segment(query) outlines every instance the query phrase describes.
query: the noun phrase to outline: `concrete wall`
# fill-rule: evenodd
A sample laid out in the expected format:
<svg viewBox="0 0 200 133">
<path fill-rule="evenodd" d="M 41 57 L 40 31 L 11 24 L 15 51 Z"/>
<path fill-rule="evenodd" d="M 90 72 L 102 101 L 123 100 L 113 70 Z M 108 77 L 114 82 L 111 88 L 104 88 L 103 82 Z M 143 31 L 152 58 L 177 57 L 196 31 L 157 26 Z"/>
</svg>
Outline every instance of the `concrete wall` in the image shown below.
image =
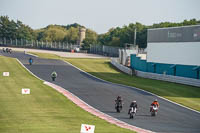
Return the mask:
<svg viewBox="0 0 200 133">
<path fill-rule="evenodd" d="M 187 78 L 183 77 L 174 76 L 162 74 L 158 74 L 146 72 L 138 71 L 136 69 L 135 74 L 140 77 L 154 79 L 159 80 L 172 82 L 177 83 L 188 85 L 197 86 L 195 87 L 200 87 L 200 80 L 196 79 Z"/>
<path fill-rule="evenodd" d="M 135 75 L 141 77 L 146 78 L 159 80 L 171 82 L 178 83 L 182 84 L 195 86 L 200 87 L 200 80 L 198 79 L 186 78 L 184 77 L 174 76 L 163 74 L 152 73 L 148 72 L 144 72 L 136 70 L 134 70 Z M 124 66 L 119 63 L 119 59 L 117 58 L 111 58 L 111 64 L 113 65 L 121 71 L 130 75 L 132 75 L 133 74 L 132 69 L 129 68 Z"/>
<path fill-rule="evenodd" d="M 194 69 L 198 67 L 193 65 L 188 65 L 169 64 L 153 62 L 148 62 L 145 60 L 139 59 L 141 58 L 133 54 L 131 56 L 131 68 L 137 70 L 145 72 L 148 72 L 160 74 L 173 75 L 177 76 L 191 78 L 195 78 L 193 79 L 199 78 L 197 74 L 197 70 Z M 176 66 L 176 72 L 174 72 L 174 65 Z"/>
<path fill-rule="evenodd" d="M 120 64 L 119 61 L 119 59 L 117 58 L 111 58 L 111 64 L 113 65 L 118 69 L 123 72 L 127 74 L 132 75 L 132 70 L 129 68 L 125 66 Z"/>
<path fill-rule="evenodd" d="M 128 62 L 130 58 L 130 55 L 133 54 L 137 54 L 138 52 L 139 51 L 135 48 L 133 49 L 119 49 L 119 60 L 120 64 L 125 65 L 123 66 L 128 66 Z"/>
</svg>

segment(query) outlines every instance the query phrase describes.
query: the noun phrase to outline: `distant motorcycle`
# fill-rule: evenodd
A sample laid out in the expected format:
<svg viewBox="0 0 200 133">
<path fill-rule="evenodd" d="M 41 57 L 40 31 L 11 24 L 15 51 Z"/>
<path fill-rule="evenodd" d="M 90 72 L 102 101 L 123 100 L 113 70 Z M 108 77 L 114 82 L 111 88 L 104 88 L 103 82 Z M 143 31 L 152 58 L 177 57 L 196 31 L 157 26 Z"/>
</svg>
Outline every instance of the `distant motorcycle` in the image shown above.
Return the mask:
<svg viewBox="0 0 200 133">
<path fill-rule="evenodd" d="M 12 49 L 7 48 L 2 50 L 4 51 L 2 52 L 6 52 L 11 54 L 12 53 Z"/>
<path fill-rule="evenodd" d="M 158 111 L 158 106 L 154 105 L 150 107 L 151 109 L 151 116 L 156 116 Z"/>
<path fill-rule="evenodd" d="M 29 65 L 32 65 L 33 61 L 33 59 L 31 58 L 29 58 Z"/>
<path fill-rule="evenodd" d="M 1 49 L 4 51 L 2 52 L 6 52 L 5 48 Z"/>
<path fill-rule="evenodd" d="M 131 107 L 129 114 L 130 115 L 130 119 L 133 119 L 136 114 L 137 110 L 137 108 Z"/>
<path fill-rule="evenodd" d="M 120 112 L 122 109 L 122 102 L 116 101 L 115 107 L 116 111 L 116 112 L 120 113 Z"/>
</svg>

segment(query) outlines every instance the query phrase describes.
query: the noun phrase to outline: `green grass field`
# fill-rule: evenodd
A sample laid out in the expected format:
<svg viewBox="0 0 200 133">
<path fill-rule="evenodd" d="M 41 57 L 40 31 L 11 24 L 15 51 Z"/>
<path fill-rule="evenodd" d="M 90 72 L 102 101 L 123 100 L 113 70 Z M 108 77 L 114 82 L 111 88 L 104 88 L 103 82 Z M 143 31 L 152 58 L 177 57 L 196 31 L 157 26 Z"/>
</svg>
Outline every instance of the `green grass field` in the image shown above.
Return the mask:
<svg viewBox="0 0 200 133">
<path fill-rule="evenodd" d="M 134 76 L 130 76 L 121 72 L 117 70 L 110 64 L 110 60 L 106 59 L 87 59 L 65 58 L 61 58 L 55 55 L 48 56 L 48 55 L 40 53 L 34 53 L 32 54 L 36 54 L 41 57 L 46 58 L 51 58 L 62 59 L 67 61 L 85 71 L 93 75 L 105 80 L 112 82 L 126 85 L 140 88 L 147 91 L 151 92 L 163 97 L 196 110 L 200 112 L 200 87 L 196 87 L 179 84 L 174 83 L 155 80 L 142 78 Z"/>
<path fill-rule="evenodd" d="M 43 84 L 43 82 L 37 79 L 24 69 L 16 60 L 16 59 L 0 56 L 0 133 L 79 133 L 80 131 L 81 124 L 88 124 L 95 125 L 95 133 L 131 133 L 132 131 L 125 129 L 120 128 L 101 119 L 93 115 L 92 115 L 78 107 L 73 103 L 61 94 L 54 90 L 54 89 Z M 21 95 L 21 88 L 31 88 L 31 95 Z M 3 77 L 1 72 L 10 72 L 10 77 Z"/>
</svg>

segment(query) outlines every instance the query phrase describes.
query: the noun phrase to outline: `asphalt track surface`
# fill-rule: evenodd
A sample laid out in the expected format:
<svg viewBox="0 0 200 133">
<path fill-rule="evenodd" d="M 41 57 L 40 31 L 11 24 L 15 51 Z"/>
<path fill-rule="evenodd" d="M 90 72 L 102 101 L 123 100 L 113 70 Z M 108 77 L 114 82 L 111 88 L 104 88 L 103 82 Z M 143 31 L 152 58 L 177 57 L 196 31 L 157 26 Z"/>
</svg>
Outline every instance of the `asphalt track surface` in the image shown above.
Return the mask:
<svg viewBox="0 0 200 133">
<path fill-rule="evenodd" d="M 54 84 L 58 85 L 64 88 L 72 93 L 77 96 L 85 102 L 97 109 L 113 117 L 130 124 L 138 127 L 156 132 L 169 133 L 200 133 L 200 113 L 195 112 L 157 97 L 148 93 L 139 90 L 132 87 L 127 87 L 102 81 L 91 76 L 75 68 L 69 64 L 60 60 L 43 59 L 34 57 L 18 52 L 13 52 L 12 54 L 4 53 L 0 52 L 0 55 L 8 56 L 18 58 L 29 70 L 42 79 L 49 82 L 52 82 L 50 77 L 51 73 L 55 70 L 57 72 L 58 76 Z M 149 110 L 150 104 L 156 98 L 160 102 L 160 108 L 157 117 L 151 117 Z M 131 101 L 136 100 L 138 105 L 138 111 L 134 119 L 130 119 L 127 113 L 131 102 Z M 119 95 L 121 95 L 124 101 L 124 105 L 123 109 L 121 113 L 116 113 L 114 106 L 114 99 Z M 34 61 L 32 66 L 28 64 L 28 59 L 32 57 Z"/>
</svg>

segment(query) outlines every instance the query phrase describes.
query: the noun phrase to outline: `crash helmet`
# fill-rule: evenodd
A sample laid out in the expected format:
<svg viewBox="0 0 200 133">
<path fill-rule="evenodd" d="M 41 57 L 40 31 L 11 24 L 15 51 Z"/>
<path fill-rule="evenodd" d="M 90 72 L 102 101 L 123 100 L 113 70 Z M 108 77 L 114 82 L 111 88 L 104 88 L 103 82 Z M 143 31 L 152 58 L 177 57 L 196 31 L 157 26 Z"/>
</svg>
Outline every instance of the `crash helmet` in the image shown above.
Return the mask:
<svg viewBox="0 0 200 133">
<path fill-rule="evenodd" d="M 118 97 L 117 95 L 117 99 L 121 99 L 121 98 L 120 94 Z"/>
</svg>

